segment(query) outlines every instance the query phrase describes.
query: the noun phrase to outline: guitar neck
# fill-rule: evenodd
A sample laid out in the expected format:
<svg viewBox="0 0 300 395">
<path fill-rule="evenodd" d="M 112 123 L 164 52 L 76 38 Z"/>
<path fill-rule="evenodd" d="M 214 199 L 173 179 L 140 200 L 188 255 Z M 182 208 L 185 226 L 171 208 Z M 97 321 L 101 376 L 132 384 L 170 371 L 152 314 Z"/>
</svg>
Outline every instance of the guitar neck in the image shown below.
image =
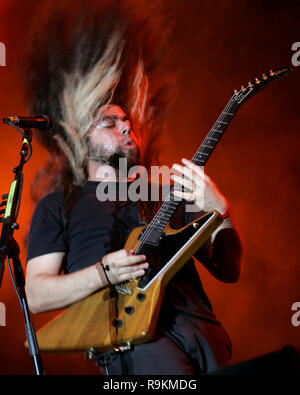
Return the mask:
<svg viewBox="0 0 300 395">
<path fill-rule="evenodd" d="M 199 166 L 204 166 L 208 160 L 210 156 L 214 150 L 237 111 L 239 106 L 235 101 L 229 100 L 226 106 L 209 132 L 196 152 L 191 161 Z"/>
<path fill-rule="evenodd" d="M 208 134 L 203 141 L 191 160 L 194 163 L 200 166 L 204 166 L 226 130 L 238 109 L 239 105 L 231 98 L 220 115 Z M 180 202 L 180 200 L 176 199 L 173 193 L 174 190 L 182 190 L 182 184 L 176 183 L 171 189 L 169 194 L 163 202 L 160 208 L 147 227 L 145 232 L 142 236 L 140 242 L 152 245 L 157 245 L 159 241 L 164 229 Z"/>
</svg>

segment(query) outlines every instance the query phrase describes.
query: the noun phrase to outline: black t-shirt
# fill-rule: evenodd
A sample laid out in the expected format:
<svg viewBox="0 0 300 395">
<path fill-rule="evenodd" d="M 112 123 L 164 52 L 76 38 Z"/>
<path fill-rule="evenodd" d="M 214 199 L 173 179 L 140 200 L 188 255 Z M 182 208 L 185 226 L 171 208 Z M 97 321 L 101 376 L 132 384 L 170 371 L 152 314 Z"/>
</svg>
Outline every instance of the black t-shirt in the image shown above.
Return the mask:
<svg viewBox="0 0 300 395">
<path fill-rule="evenodd" d="M 110 201 L 102 202 L 97 199 L 96 192 L 98 182 L 87 181 L 84 186 L 71 212 L 68 222 L 67 243 L 65 237 L 64 224 L 62 212 L 63 195 L 59 192 L 52 193 L 41 200 L 37 205 L 33 215 L 29 235 L 27 260 L 46 254 L 56 252 L 66 252 L 65 267 L 65 273 L 71 273 L 94 264 L 106 254 L 123 248 L 130 231 L 137 226 L 144 225 L 140 217 L 137 203 L 129 200 L 125 201 Z M 173 311 L 179 310 L 190 315 L 218 323 L 213 313 L 211 305 L 203 289 L 199 276 L 192 258 L 172 279 L 168 285 L 165 294 L 162 309 L 173 309 Z M 183 225 L 191 220 L 191 216 L 183 213 L 181 220 Z"/>
</svg>

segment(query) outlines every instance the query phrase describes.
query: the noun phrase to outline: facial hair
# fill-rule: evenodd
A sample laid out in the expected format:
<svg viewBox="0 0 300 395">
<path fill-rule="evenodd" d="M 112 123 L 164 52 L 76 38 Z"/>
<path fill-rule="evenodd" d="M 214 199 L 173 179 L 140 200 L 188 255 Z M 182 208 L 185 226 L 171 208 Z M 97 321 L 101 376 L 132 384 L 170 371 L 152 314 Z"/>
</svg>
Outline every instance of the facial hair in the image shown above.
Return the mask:
<svg viewBox="0 0 300 395">
<path fill-rule="evenodd" d="M 131 167 L 139 165 L 140 155 L 140 151 L 137 145 L 131 148 L 127 149 L 119 145 L 116 149 L 114 153 L 108 151 L 102 143 L 94 147 L 88 140 L 88 160 L 101 164 L 111 166 L 115 169 L 122 173 L 122 169 L 119 168 L 119 158 L 127 158 L 127 163 L 128 171 Z"/>
</svg>

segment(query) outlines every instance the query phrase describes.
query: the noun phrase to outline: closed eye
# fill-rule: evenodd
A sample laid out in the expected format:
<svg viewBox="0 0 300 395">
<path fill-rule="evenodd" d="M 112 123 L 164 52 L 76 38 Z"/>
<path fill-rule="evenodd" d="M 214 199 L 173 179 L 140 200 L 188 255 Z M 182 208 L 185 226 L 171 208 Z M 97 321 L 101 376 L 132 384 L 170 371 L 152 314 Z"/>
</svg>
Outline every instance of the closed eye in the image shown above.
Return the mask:
<svg viewBox="0 0 300 395">
<path fill-rule="evenodd" d="M 104 128 L 111 129 L 115 127 L 117 123 L 120 119 L 116 116 L 113 115 L 109 116 L 105 116 L 101 119 L 99 121 L 96 126 L 98 128 Z M 127 123 L 130 128 L 130 122 L 127 116 L 125 116 L 120 120 L 122 121 Z"/>
<path fill-rule="evenodd" d="M 116 121 L 111 118 L 105 117 L 104 119 L 100 120 L 100 123 L 99 121 L 96 127 L 99 128 L 106 128 L 111 129 L 115 127 L 116 125 Z"/>
</svg>

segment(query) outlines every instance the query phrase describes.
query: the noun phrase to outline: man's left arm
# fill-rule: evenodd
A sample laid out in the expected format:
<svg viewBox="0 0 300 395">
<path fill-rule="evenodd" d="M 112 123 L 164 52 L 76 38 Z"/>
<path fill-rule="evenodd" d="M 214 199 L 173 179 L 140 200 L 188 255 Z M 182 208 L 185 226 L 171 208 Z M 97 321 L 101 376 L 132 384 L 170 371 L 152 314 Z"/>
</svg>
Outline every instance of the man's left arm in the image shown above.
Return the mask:
<svg viewBox="0 0 300 395">
<path fill-rule="evenodd" d="M 204 172 L 201 167 L 186 159 L 182 159 L 184 166 L 180 166 L 176 164 L 172 166 L 180 175 L 171 176 L 172 179 L 189 190 L 185 192 L 181 191 L 174 191 L 175 196 L 195 205 L 196 210 L 208 212 L 212 210 L 217 210 L 221 215 L 225 215 L 226 217 L 218 228 L 212 234 L 210 238 L 194 255 L 212 274 L 216 278 L 224 282 L 236 282 L 240 277 L 242 270 L 242 243 L 238 232 L 230 216 L 229 204 L 213 182 Z M 196 214 L 196 213 L 192 213 L 193 217 Z"/>
</svg>

